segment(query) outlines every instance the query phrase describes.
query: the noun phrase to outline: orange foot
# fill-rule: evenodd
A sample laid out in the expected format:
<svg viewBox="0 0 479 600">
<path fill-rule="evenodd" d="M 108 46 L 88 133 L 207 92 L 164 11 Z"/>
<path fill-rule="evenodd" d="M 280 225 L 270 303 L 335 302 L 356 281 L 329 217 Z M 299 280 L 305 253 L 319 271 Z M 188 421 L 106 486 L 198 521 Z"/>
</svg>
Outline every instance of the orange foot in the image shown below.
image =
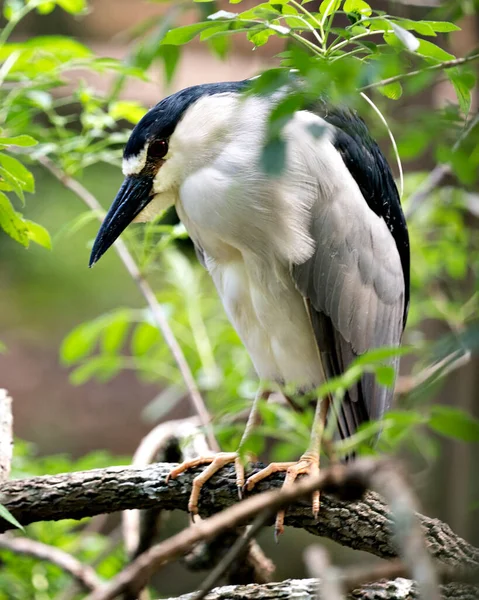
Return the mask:
<svg viewBox="0 0 479 600">
<path fill-rule="evenodd" d="M 237 485 L 239 497 L 241 498 L 245 480 L 244 467 L 238 453 L 230 453 L 222 452 L 206 456 L 199 457 L 182 463 L 171 470 L 167 477 L 166 482 L 176 477 L 187 470 L 202 465 L 209 465 L 203 472 L 194 478 L 188 505 L 188 510 L 191 516 L 194 521 L 194 516 L 198 514 L 198 502 L 201 489 L 206 482 L 218 471 L 227 464 L 234 463 L 235 467 Z"/>
<path fill-rule="evenodd" d="M 287 472 L 282 488 L 288 488 L 292 486 L 299 475 L 315 476 L 319 474 L 320 469 L 319 464 L 319 456 L 305 454 L 296 462 L 272 463 L 263 469 L 248 478 L 245 484 L 245 489 L 251 491 L 256 484 L 274 473 L 281 472 Z M 278 540 L 278 538 L 284 531 L 284 526 L 285 510 L 283 509 L 277 513 L 275 524 L 275 539 Z M 312 508 L 313 516 L 317 518 L 320 506 L 320 495 L 319 491 L 315 491 L 312 496 Z"/>
</svg>

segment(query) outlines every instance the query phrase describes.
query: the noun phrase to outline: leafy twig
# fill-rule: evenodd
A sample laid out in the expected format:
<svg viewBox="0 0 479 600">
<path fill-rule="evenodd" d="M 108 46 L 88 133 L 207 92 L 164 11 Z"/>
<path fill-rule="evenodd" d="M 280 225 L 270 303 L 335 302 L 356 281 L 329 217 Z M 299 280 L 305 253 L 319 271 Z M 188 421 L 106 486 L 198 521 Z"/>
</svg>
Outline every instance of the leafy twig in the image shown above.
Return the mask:
<svg viewBox="0 0 479 600">
<path fill-rule="evenodd" d="M 126 269 L 146 301 L 151 311 L 152 315 L 166 342 L 177 364 L 188 391 L 194 409 L 201 421 L 206 433 L 210 447 L 216 451 L 220 450 L 214 435 L 211 423 L 211 418 L 193 376 L 182 350 L 150 285 L 141 273 L 138 266 L 123 240 L 119 239 L 113 244 Z M 62 171 L 46 157 L 39 157 L 38 160 L 54 177 L 79 198 L 92 210 L 96 213 L 101 221 L 103 210 L 97 199 L 79 182 Z"/>
</svg>

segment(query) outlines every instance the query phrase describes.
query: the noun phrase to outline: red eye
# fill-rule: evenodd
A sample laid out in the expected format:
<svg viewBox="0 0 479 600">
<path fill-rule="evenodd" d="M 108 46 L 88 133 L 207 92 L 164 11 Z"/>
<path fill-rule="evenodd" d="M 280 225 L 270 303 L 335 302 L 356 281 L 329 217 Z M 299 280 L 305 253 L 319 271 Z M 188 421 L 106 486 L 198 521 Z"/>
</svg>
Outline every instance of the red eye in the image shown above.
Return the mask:
<svg viewBox="0 0 479 600">
<path fill-rule="evenodd" d="M 151 142 L 148 149 L 148 156 L 152 158 L 158 159 L 162 159 L 167 154 L 168 150 L 168 141 L 161 139 L 163 140 L 156 140 Z"/>
</svg>

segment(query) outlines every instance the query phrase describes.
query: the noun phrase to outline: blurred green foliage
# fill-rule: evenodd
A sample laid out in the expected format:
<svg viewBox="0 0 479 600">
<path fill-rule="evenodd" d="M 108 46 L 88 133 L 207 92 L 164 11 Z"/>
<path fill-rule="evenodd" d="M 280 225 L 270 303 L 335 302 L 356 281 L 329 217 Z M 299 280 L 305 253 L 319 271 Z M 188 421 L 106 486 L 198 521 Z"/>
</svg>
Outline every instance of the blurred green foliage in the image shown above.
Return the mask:
<svg viewBox="0 0 479 600">
<path fill-rule="evenodd" d="M 479 130 L 477 116 L 469 114 L 476 79 L 470 58 L 451 67 L 455 57 L 444 49 L 448 34 L 459 27 L 443 18 L 457 19 L 472 8 L 468 2 L 445 3 L 426 20 L 412 20 L 379 12 L 363 0 L 324 0 L 317 10 L 308 10 L 308 1 L 272 0 L 241 12 L 218 10 L 215 2 L 207 0 L 172 2 L 166 13 L 131 30 L 129 55 L 125 61 L 96 57 L 83 43 L 61 36 L 40 36 L 24 41 L 10 41 L 16 25 L 33 10 L 46 16 L 55 9 L 81 16 L 87 9 L 85 0 L 7 0 L 3 5 L 5 25 L 0 33 L 0 227 L 15 241 L 26 247 L 31 241 L 50 249 L 50 235 L 42 226 L 24 216 L 25 193 L 35 193 L 33 171 L 48 157 L 63 174 L 80 179 L 86 173 L 98 173 L 98 163 L 108 164 L 115 175 L 96 183 L 107 196 L 113 196 L 112 185 L 131 126 L 145 114 L 145 106 L 122 97 L 125 84 L 133 79 L 146 79 L 149 67 L 161 63 L 167 84 L 173 80 L 184 44 L 197 37 L 222 59 L 231 51 L 231 35 L 245 35 L 255 49 L 278 37 L 285 42 L 274 67 L 260 74 L 249 93 L 270 94 L 288 82 L 292 92 L 271 112 L 262 165 L 273 178 L 281 170 L 284 153 L 282 130 L 295 111 L 321 96 L 361 111 L 376 137 L 383 139 L 394 133 L 399 153 L 390 152 L 391 163 L 405 164 L 403 204 L 408 215 L 412 257 L 412 301 L 405 341 L 415 348 L 419 369 L 423 369 L 435 348 L 427 345 L 419 325 L 425 319 L 443 320 L 457 340 L 453 352 L 467 352 L 468 345 L 461 336 L 477 318 L 479 310 L 479 238 L 469 229 L 479 166 Z M 126 232 L 124 236 L 143 275 L 150 281 L 213 415 L 217 436 L 224 450 L 236 450 L 242 428 L 234 418 L 248 407 L 256 391 L 256 380 L 247 354 L 221 308 L 209 277 L 196 263 L 185 241 L 186 231 L 168 218 Z M 145 412 L 145 418 L 157 422 L 185 395 L 185 385 L 148 308 L 133 308 L 129 294 L 117 308 L 79 325 L 65 338 L 60 350 L 63 363 L 71 368 L 71 383 L 78 386 L 92 378 L 105 382 L 125 369 L 133 370 L 141 380 L 157 383 L 161 391 Z M 338 452 L 372 452 L 370 441 L 382 430 L 379 451 L 396 452 L 405 445 L 433 460 L 438 448 L 431 432 L 467 442 L 479 440 L 479 423 L 463 411 L 423 401 L 440 375 L 440 371 L 420 386 L 423 398 L 406 399 L 398 409 L 387 414 L 382 422 L 365 425 L 351 438 L 337 445 Z M 0 573 L 0 599 L 20 598 L 55 599 L 70 579 L 56 567 L 1 551 L 3 567 Z M 260 454 L 267 440 L 275 440 L 273 458 L 289 461 L 304 450 L 310 431 L 312 411 L 295 412 L 280 405 L 262 403 L 263 424 L 252 437 L 247 450 Z M 72 553 L 87 563 L 99 559 L 108 544 L 107 536 L 79 533 L 79 523 L 63 522 L 54 524 L 37 523 L 28 527 L 28 535 Z M 17 441 L 13 476 L 25 476 L 111 465 L 116 461 L 109 455 L 94 454 L 74 463 L 64 456 L 38 458 L 28 446 Z M 346 388 L 366 370 L 373 372 L 386 385 L 394 384 L 387 353 L 374 351 L 361 359 L 342 377 L 320 388 L 319 396 L 329 392 L 340 402 Z M 53 235 L 54 247 L 67 237 L 74 244 L 81 233 L 95 231 L 96 212 L 88 210 L 75 214 L 60 203 L 53 210 L 61 212 L 65 225 Z M 435 190 L 416 207 L 415 195 L 430 175 L 414 166 L 426 156 L 449 166 L 454 177 L 452 183 Z M 104 96 L 82 82 L 68 96 L 60 92 L 72 69 L 115 73 L 113 86 Z M 421 108 L 417 97 L 445 76 L 454 88 L 458 101 L 435 111 Z M 98 573 L 107 578 L 119 570 L 124 559 L 119 547 L 98 564 Z M 37 272 L 46 287 L 50 277 L 59 277 L 74 288 L 76 276 L 58 263 L 56 273 Z M 186 11 L 194 12 L 197 23 L 174 28 Z M 111 290 L 100 290 L 94 300 L 100 308 Z M 407 101 L 410 110 L 406 119 L 397 108 Z M 296 70 L 299 76 L 292 84 L 290 69 Z M 13 253 L 19 264 L 27 258 Z M 101 272 L 95 283 L 101 289 Z M 444 352 L 434 360 L 448 358 Z"/>
</svg>

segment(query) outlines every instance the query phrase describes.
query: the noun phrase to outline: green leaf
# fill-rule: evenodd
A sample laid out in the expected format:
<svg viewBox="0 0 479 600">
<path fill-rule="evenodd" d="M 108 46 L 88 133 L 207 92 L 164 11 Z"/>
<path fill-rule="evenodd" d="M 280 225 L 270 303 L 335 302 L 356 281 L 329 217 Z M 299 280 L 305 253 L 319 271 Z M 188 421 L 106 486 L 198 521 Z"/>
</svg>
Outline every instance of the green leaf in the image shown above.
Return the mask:
<svg viewBox="0 0 479 600">
<path fill-rule="evenodd" d="M 119 311 L 114 314 L 113 319 L 106 326 L 103 330 L 101 338 L 101 348 L 106 354 L 113 355 L 117 353 L 121 348 L 126 338 L 130 324 L 128 311 Z"/>
<path fill-rule="evenodd" d="M 23 220 L 27 228 L 27 234 L 30 240 L 43 247 L 51 251 L 52 245 L 51 238 L 49 233 L 44 227 L 39 224 L 29 220 Z"/>
<path fill-rule="evenodd" d="M 468 442 L 479 442 L 479 421 L 462 410 L 456 408 L 445 406 L 433 406 L 430 413 L 429 426 L 437 432 L 449 437 Z"/>
<path fill-rule="evenodd" d="M 173 79 L 178 64 L 181 56 L 181 52 L 179 47 L 174 45 L 168 45 L 164 44 L 159 47 L 157 54 L 162 58 L 163 62 L 164 69 L 166 82 L 169 84 Z"/>
<path fill-rule="evenodd" d="M 39 143 L 32 137 L 28 135 L 20 135 L 13 137 L 0 137 L 0 145 L 14 145 L 24 147 L 29 146 L 33 146 Z"/>
<path fill-rule="evenodd" d="M 201 32 L 216 25 L 212 20 L 207 22 L 202 22 L 175 28 L 167 32 L 161 43 L 164 45 L 181 45 L 185 44 L 193 39 Z"/>
<path fill-rule="evenodd" d="M 208 40 L 208 45 L 215 55 L 219 57 L 222 61 L 227 57 L 230 47 L 230 41 L 228 37 L 224 36 L 215 36 Z"/>
<path fill-rule="evenodd" d="M 7 170 L 11 177 L 10 182 L 13 178 L 23 190 L 33 193 L 35 191 L 34 184 L 34 179 L 31 173 L 20 161 L 13 157 L 3 153 L 0 153 L 0 164 Z"/>
<path fill-rule="evenodd" d="M 319 10 L 320 14 L 324 17 L 328 17 L 335 12 L 340 9 L 341 0 L 323 0 L 320 5 Z"/>
<path fill-rule="evenodd" d="M 15 211 L 6 195 L 2 192 L 0 192 L 0 225 L 7 234 L 22 245 L 28 248 L 29 242 L 28 230 L 20 214 Z"/>
<path fill-rule="evenodd" d="M 379 365 L 375 367 L 374 371 L 376 378 L 377 382 L 381 385 L 387 387 L 393 387 L 395 380 L 395 371 L 393 367 L 385 365 Z"/>
<path fill-rule="evenodd" d="M 388 98 L 395 100 L 399 99 L 402 94 L 402 86 L 398 81 L 393 83 L 389 84 L 379 87 L 378 90 L 381 94 Z"/>
<path fill-rule="evenodd" d="M 356 358 L 354 362 L 355 365 L 373 365 L 390 359 L 396 357 L 405 355 L 412 352 L 413 348 L 405 346 L 399 347 L 384 347 L 371 350 Z"/>
<path fill-rule="evenodd" d="M 348 13 L 357 13 L 361 15 L 368 16 L 372 15 L 372 10 L 368 3 L 363 0 L 346 0 L 343 7 L 343 10 Z"/>
<path fill-rule="evenodd" d="M 85 383 L 89 380 L 95 377 L 101 382 L 105 382 L 113 378 L 122 368 L 122 362 L 121 357 L 113 356 L 99 356 L 90 359 L 85 363 L 80 366 L 71 373 L 70 380 L 73 385 L 81 385 Z"/>
<path fill-rule="evenodd" d="M 87 8 L 86 0 L 56 0 L 56 3 L 67 12 L 74 14 L 79 14 L 85 12 Z"/>
<path fill-rule="evenodd" d="M 469 72 L 463 72 L 455 68 L 446 70 L 446 73 L 454 88 L 461 111 L 466 115 L 469 113 L 471 102 L 471 91 L 475 85 L 475 76 Z"/>
<path fill-rule="evenodd" d="M 453 60 L 455 56 L 447 52 L 438 46 L 429 41 L 421 39 L 419 41 L 419 45 L 417 49 L 416 48 L 416 53 L 420 55 L 428 58 L 432 58 L 440 62 L 444 61 Z"/>
<path fill-rule="evenodd" d="M 23 531 L 25 531 L 23 527 L 18 521 L 6 508 L 6 507 L 1 504 L 0 505 L 0 518 L 2 518 L 19 529 Z"/>
<path fill-rule="evenodd" d="M 134 124 L 135 124 L 147 113 L 147 109 L 138 102 L 132 101 L 122 101 L 124 100 L 112 103 L 109 108 L 109 114 L 116 120 L 124 119 Z"/>
<path fill-rule="evenodd" d="M 88 323 L 84 323 L 78 326 L 69 333 L 62 342 L 60 349 L 60 356 L 63 364 L 70 365 L 86 357 L 92 352 L 101 333 L 102 326 L 99 326 L 97 321 L 93 321 Z"/>
<path fill-rule="evenodd" d="M 444 33 L 461 30 L 461 28 L 453 23 L 442 21 L 420 21 L 420 23 L 424 23 L 431 27 L 434 31 L 440 33 Z"/>
<path fill-rule="evenodd" d="M 403 28 L 407 30 L 412 30 L 422 35 L 430 36 L 434 36 L 436 35 L 434 30 L 428 22 L 422 21 L 415 21 L 410 19 L 398 18 L 394 17 L 394 21 Z"/>
<path fill-rule="evenodd" d="M 132 353 L 136 356 L 143 356 L 148 353 L 149 350 L 160 341 L 161 337 L 158 328 L 144 321 L 143 323 L 138 324 L 133 333 L 131 344 Z"/>
</svg>

